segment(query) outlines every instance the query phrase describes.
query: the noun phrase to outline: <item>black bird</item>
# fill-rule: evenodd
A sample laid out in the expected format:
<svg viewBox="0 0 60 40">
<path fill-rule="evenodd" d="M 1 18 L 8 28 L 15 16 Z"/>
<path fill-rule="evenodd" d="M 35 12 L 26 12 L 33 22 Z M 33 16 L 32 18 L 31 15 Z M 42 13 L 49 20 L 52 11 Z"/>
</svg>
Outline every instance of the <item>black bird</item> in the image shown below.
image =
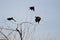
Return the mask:
<svg viewBox="0 0 60 40">
<path fill-rule="evenodd" d="M 29 9 L 35 11 L 35 7 L 33 6 L 32 6 L 28 8 L 31 8 Z"/>
<path fill-rule="evenodd" d="M 12 20 L 16 22 L 15 18 L 14 20 L 13 17 L 9 18 L 6 19 L 10 21 Z"/>
<path fill-rule="evenodd" d="M 35 22 L 38 22 L 39 23 L 41 19 L 41 17 L 37 16 L 35 16 Z"/>
</svg>

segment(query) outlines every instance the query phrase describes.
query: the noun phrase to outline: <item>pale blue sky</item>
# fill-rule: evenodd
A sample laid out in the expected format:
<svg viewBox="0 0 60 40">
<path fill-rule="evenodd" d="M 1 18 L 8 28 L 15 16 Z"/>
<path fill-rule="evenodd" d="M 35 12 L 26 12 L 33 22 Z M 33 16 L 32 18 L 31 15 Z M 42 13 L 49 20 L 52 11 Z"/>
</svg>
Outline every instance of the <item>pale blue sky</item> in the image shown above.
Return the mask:
<svg viewBox="0 0 60 40">
<path fill-rule="evenodd" d="M 4 21 L 7 25 L 11 25 L 7 23 L 10 23 L 5 19 L 8 17 L 14 17 L 17 21 L 17 23 L 25 21 L 32 22 L 34 22 L 34 18 L 36 15 L 41 16 L 42 20 L 41 20 L 40 24 L 38 24 L 37 29 L 36 33 L 37 31 L 36 36 L 39 36 L 35 38 L 38 38 L 35 40 L 39 39 L 38 40 L 42 39 L 40 40 L 50 40 L 46 38 L 48 38 L 47 36 L 49 35 L 49 38 L 52 38 L 54 40 L 55 40 L 56 37 L 56 40 L 60 40 L 60 0 L 0 0 L 0 26 L 2 23 L 2 26 Z M 34 5 L 36 9 L 36 11 L 34 12 L 30 10 L 29 9 L 30 5 L 31 6 Z M 5 25 L 5 24 L 4 23 L 4 25 Z M 14 23 L 14 25 L 15 25 L 15 24 Z"/>
</svg>

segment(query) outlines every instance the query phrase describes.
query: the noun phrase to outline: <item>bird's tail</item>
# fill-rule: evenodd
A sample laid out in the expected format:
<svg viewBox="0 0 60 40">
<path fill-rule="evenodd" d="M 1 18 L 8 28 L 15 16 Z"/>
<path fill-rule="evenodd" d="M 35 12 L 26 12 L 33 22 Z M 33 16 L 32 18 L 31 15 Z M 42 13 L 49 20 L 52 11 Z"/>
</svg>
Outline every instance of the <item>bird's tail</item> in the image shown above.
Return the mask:
<svg viewBox="0 0 60 40">
<path fill-rule="evenodd" d="M 15 21 L 17 20 L 13 19 L 14 22 L 17 22 Z"/>
<path fill-rule="evenodd" d="M 38 23 L 39 25 L 39 22 Z"/>
</svg>

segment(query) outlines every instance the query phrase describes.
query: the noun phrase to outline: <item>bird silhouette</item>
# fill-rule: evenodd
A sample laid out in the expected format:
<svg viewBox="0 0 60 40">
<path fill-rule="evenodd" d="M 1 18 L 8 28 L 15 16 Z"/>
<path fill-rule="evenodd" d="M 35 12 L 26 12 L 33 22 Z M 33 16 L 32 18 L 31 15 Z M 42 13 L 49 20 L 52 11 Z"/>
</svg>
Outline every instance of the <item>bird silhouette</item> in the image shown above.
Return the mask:
<svg viewBox="0 0 60 40">
<path fill-rule="evenodd" d="M 29 9 L 35 11 L 35 7 L 33 6 L 32 6 L 28 8 L 31 8 Z"/>
<path fill-rule="evenodd" d="M 35 22 L 38 22 L 39 23 L 41 19 L 41 17 L 37 16 L 35 16 Z"/>
<path fill-rule="evenodd" d="M 15 22 L 17 21 L 12 17 L 6 19 L 10 21 L 13 20 Z"/>
</svg>

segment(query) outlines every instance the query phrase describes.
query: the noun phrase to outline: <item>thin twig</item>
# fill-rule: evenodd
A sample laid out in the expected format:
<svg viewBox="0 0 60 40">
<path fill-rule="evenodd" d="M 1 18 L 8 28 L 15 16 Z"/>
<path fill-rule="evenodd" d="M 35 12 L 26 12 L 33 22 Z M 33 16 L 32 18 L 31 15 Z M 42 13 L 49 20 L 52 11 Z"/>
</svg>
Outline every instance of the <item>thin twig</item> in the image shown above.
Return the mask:
<svg viewBox="0 0 60 40">
<path fill-rule="evenodd" d="M 0 28 L 1 29 L 10 30 L 15 31 L 17 30 L 6 28 Z"/>
<path fill-rule="evenodd" d="M 22 35 L 22 29 L 21 32 L 16 28 L 16 31 L 19 33 L 21 40 L 23 40 Z"/>
<path fill-rule="evenodd" d="M 0 31 L 1 34 L 8 40 L 9 40 L 5 34 L 4 34 Z"/>
</svg>

